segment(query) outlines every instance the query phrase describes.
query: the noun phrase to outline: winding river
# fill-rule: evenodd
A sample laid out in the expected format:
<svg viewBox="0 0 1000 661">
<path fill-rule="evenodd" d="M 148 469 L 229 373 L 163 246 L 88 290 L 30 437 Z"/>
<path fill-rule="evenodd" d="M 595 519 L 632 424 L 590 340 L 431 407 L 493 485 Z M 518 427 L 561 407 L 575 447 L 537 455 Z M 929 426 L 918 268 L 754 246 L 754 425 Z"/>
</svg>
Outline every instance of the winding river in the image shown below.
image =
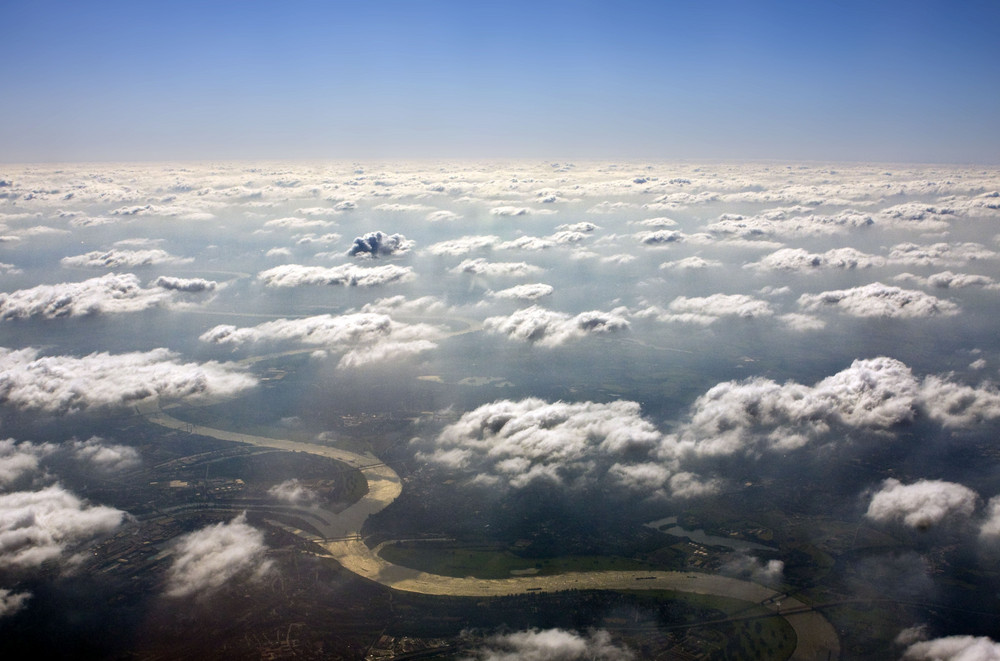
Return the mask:
<svg viewBox="0 0 1000 661">
<path fill-rule="evenodd" d="M 733 598 L 761 604 L 783 615 L 796 633 L 797 645 L 791 657 L 795 661 L 828 661 L 839 657 L 839 638 L 828 620 L 803 602 L 753 582 L 705 573 L 665 571 L 608 571 L 578 572 L 541 576 L 516 576 L 500 579 L 460 578 L 432 574 L 388 563 L 364 543 L 359 534 L 366 519 L 390 505 L 402 491 L 401 479 L 393 470 L 371 454 L 359 454 L 317 444 L 250 435 L 192 424 L 170 416 L 154 401 L 140 403 L 139 410 L 149 421 L 165 427 L 223 440 L 295 452 L 304 452 L 334 459 L 358 469 L 368 481 L 368 494 L 341 512 L 313 508 L 310 522 L 322 534 L 321 538 L 295 530 L 320 545 L 347 570 L 395 590 L 435 595 L 488 597 L 534 592 L 549 592 L 571 590 L 672 590 Z"/>
</svg>

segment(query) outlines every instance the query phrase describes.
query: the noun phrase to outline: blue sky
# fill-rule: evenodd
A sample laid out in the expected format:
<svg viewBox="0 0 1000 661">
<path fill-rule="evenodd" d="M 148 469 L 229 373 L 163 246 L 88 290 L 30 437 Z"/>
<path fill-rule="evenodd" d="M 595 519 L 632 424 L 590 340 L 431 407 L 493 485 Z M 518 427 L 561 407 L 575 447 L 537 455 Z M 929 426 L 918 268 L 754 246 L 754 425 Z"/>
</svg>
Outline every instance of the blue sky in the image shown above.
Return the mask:
<svg viewBox="0 0 1000 661">
<path fill-rule="evenodd" d="M 0 5 L 4 91 L 0 99 L 0 159 L 5 162 L 257 158 L 514 158 L 773 159 L 1000 163 L 1000 2 L 520 2 L 503 2 L 5 2 Z"/>
</svg>

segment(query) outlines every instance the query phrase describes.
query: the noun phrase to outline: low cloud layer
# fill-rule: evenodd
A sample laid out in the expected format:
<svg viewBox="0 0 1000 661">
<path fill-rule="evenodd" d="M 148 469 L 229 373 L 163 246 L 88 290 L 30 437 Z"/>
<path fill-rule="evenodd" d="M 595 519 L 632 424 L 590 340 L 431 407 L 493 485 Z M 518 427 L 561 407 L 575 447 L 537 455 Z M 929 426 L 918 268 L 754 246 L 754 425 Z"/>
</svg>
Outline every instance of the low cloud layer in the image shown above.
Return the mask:
<svg viewBox="0 0 1000 661">
<path fill-rule="evenodd" d="M 565 403 L 530 398 L 518 401 L 502 400 L 481 406 L 462 415 L 458 421 L 446 427 L 418 456 L 441 467 L 470 475 L 475 483 L 521 489 L 537 481 L 572 489 L 590 486 L 598 482 L 634 491 L 649 496 L 656 494 L 686 496 L 706 492 L 711 486 L 658 460 L 657 455 L 663 436 L 653 424 L 641 417 L 639 404 L 629 401 Z"/>
<path fill-rule="evenodd" d="M 736 294 L 715 294 L 705 297 L 677 297 L 665 309 L 653 305 L 635 313 L 636 318 L 653 318 L 659 321 L 689 323 L 708 325 L 727 317 L 733 317 L 745 319 L 752 319 L 772 316 L 775 312 L 769 303 L 748 295 Z"/>
<path fill-rule="evenodd" d="M 95 436 L 84 441 L 74 440 L 68 444 L 72 451 L 75 458 L 101 473 L 112 473 L 131 469 L 136 467 L 142 462 L 138 451 L 131 447 L 118 444 L 110 443 L 103 439 Z"/>
<path fill-rule="evenodd" d="M 959 635 L 918 642 L 911 645 L 905 650 L 902 658 L 906 661 L 1000 661 L 1000 643 L 984 636 L 975 636 Z"/>
<path fill-rule="evenodd" d="M 898 522 L 911 528 L 925 529 L 939 524 L 945 520 L 966 519 L 971 516 L 975 509 L 977 498 L 976 493 L 963 485 L 937 480 L 920 480 L 912 484 L 906 485 L 895 479 L 889 478 L 883 484 L 880 490 L 873 495 L 865 517 L 878 522 Z"/>
<path fill-rule="evenodd" d="M 920 318 L 957 315 L 960 310 L 956 304 L 916 290 L 905 290 L 899 287 L 877 282 L 844 290 L 827 291 L 817 294 L 803 294 L 798 300 L 799 305 L 803 310 L 814 311 L 833 309 L 850 316 L 861 317 L 904 318 Z"/>
<path fill-rule="evenodd" d="M 854 361 L 850 367 L 810 386 L 789 381 L 783 384 L 760 377 L 719 383 L 698 398 L 692 406 L 690 417 L 664 446 L 668 456 L 724 456 L 739 453 L 757 454 L 768 451 L 789 451 L 820 440 L 828 442 L 836 438 L 835 429 L 867 430 L 873 432 L 888 431 L 899 425 L 923 418 L 951 428 L 971 427 L 984 421 L 1000 419 L 1000 392 L 991 386 L 971 387 L 934 374 L 919 378 L 903 363 L 894 359 L 882 357 Z"/>
<path fill-rule="evenodd" d="M 281 502 L 296 506 L 313 504 L 317 499 L 317 494 L 301 483 L 298 479 L 293 478 L 284 481 L 268 489 L 268 494 Z"/>
<path fill-rule="evenodd" d="M 49 444 L 36 444 L 29 442 L 18 442 L 12 438 L 0 440 L 0 489 L 7 489 L 25 477 L 33 475 L 39 468 L 40 461 L 45 457 L 51 454 L 56 450 L 56 446 Z"/>
<path fill-rule="evenodd" d="M 111 507 L 89 505 L 59 485 L 53 485 L 37 491 L 22 491 L 0 494 L 0 568 L 32 568 L 62 557 L 77 544 L 114 530 L 121 524 L 126 513 Z"/>
<path fill-rule="evenodd" d="M 781 583 L 783 578 L 784 562 L 776 559 L 762 561 L 746 552 L 736 552 L 727 557 L 719 570 L 720 574 L 753 581 L 771 587 L 778 587 Z"/>
<path fill-rule="evenodd" d="M 499 237 L 492 235 L 484 235 L 480 236 L 465 236 L 455 239 L 448 240 L 433 244 L 427 248 L 427 251 L 435 255 L 459 256 L 486 249 L 491 248 L 500 243 Z"/>
<path fill-rule="evenodd" d="M 556 346 L 588 335 L 613 333 L 628 330 L 630 326 L 629 321 L 617 311 L 608 312 L 590 311 L 573 316 L 536 306 L 532 306 L 515 312 L 508 316 L 499 316 L 487 318 L 482 324 L 487 331 L 503 335 L 513 339 L 549 347 Z"/>
<path fill-rule="evenodd" d="M 464 657 L 465 661 L 630 661 L 636 657 L 628 648 L 614 644 L 607 631 L 593 631 L 584 636 L 577 633 L 560 629 L 532 630 L 499 635 L 489 638 L 482 647 L 473 651 L 470 656 Z"/>
<path fill-rule="evenodd" d="M 661 263 L 660 268 L 665 270 L 686 271 L 721 267 L 724 264 L 720 261 L 711 259 L 706 259 L 696 256 L 692 256 L 687 258 Z"/>
<path fill-rule="evenodd" d="M 270 287 L 294 287 L 308 285 L 326 285 L 360 287 L 378 286 L 412 280 L 415 277 L 411 268 L 391 264 L 369 267 L 347 264 L 330 268 L 289 264 L 276 267 L 260 272 L 257 277 L 261 282 Z"/>
<path fill-rule="evenodd" d="M 945 266 L 961 266 L 973 261 L 990 260 L 995 259 L 998 254 L 979 243 L 967 242 L 963 243 L 937 243 L 929 245 L 923 245 L 912 243 L 897 244 L 891 248 L 888 258 L 891 263 L 904 265 L 936 267 Z"/>
<path fill-rule="evenodd" d="M 167 596 L 177 598 L 208 595 L 234 580 L 259 580 L 271 570 L 271 563 L 266 557 L 267 550 L 262 532 L 247 523 L 244 513 L 227 523 L 219 523 L 189 534 L 179 539 L 174 548 L 174 559 L 168 571 L 166 591 Z"/>
<path fill-rule="evenodd" d="M 893 277 L 897 281 L 911 281 L 923 286 L 941 289 L 957 289 L 969 287 L 980 287 L 990 290 L 1000 289 L 1000 283 L 988 276 L 976 274 L 954 273 L 948 270 L 925 277 L 920 276 L 910 273 L 903 273 Z"/>
<path fill-rule="evenodd" d="M 148 288 L 143 288 L 137 276 L 130 274 L 111 274 L 78 282 L 43 285 L 7 293 L 0 293 L 0 319 L 51 318 L 121 313 L 139 311 L 158 306 L 173 300 L 173 292 L 196 293 L 213 290 L 216 286 L 215 282 L 199 279 L 184 279 L 161 276 Z"/>
<path fill-rule="evenodd" d="M 174 256 L 162 249 L 130 250 L 112 249 L 107 251 L 94 251 L 81 255 L 62 258 L 61 263 L 64 267 L 85 268 L 99 268 L 112 269 L 141 267 L 165 264 L 175 264 L 190 263 L 193 259 Z"/>
<path fill-rule="evenodd" d="M 465 260 L 450 271 L 456 274 L 469 274 L 490 277 L 519 277 L 538 274 L 544 269 L 524 262 L 491 262 L 483 258 Z"/>
<path fill-rule="evenodd" d="M 488 293 L 495 298 L 521 300 L 536 300 L 543 297 L 551 295 L 554 289 L 551 285 L 540 283 L 518 285 L 502 290 Z"/>
<path fill-rule="evenodd" d="M 255 326 L 241 328 L 231 325 L 218 325 L 199 336 L 202 341 L 218 344 L 239 346 L 251 343 L 289 341 L 334 351 L 345 351 L 340 367 L 356 367 L 367 364 L 401 359 L 433 349 L 437 346 L 434 341 L 443 337 L 442 329 L 426 324 L 409 324 L 395 321 L 385 313 L 361 312 L 342 315 L 323 315 L 294 319 L 280 319 Z"/>
<path fill-rule="evenodd" d="M 869 255 L 852 248 L 835 248 L 822 253 L 811 253 L 801 248 L 783 248 L 768 255 L 759 261 L 745 266 L 761 271 L 808 271 L 824 269 L 837 269 L 844 270 L 861 269 L 884 265 L 886 260 L 877 256 Z"/>
<path fill-rule="evenodd" d="M 0 360 L 5 366 L 0 382 L 0 404 L 19 409 L 39 410 L 48 413 L 70 413 L 94 407 L 118 407 L 150 398 L 207 400 L 234 395 L 256 385 L 256 380 L 233 365 L 216 363 L 181 363 L 175 354 L 165 349 L 120 354 L 94 353 L 83 357 L 61 356 L 40 356 L 36 349 L 10 350 L 0 348 Z"/>
<path fill-rule="evenodd" d="M 181 278 L 166 276 L 159 276 L 152 284 L 157 287 L 168 290 L 190 293 L 197 293 L 215 290 L 218 285 L 217 282 L 199 278 Z"/>
</svg>

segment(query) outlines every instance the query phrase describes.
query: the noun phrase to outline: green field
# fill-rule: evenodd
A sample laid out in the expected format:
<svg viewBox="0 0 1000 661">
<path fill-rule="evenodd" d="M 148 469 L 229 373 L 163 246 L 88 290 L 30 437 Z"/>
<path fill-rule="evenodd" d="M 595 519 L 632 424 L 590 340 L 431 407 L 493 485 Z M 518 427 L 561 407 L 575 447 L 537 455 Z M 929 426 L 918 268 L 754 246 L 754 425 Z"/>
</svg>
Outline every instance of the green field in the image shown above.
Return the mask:
<svg viewBox="0 0 1000 661">
<path fill-rule="evenodd" d="M 578 571 L 629 570 L 651 570 L 650 566 L 643 562 L 627 558 L 598 556 L 570 556 L 551 558 L 524 558 L 506 550 L 484 547 L 459 547 L 434 544 L 405 542 L 397 544 L 389 544 L 382 548 L 380 555 L 388 562 L 434 574 L 458 577 L 472 577 L 488 579 L 505 578 L 520 574 L 547 575 Z"/>
</svg>

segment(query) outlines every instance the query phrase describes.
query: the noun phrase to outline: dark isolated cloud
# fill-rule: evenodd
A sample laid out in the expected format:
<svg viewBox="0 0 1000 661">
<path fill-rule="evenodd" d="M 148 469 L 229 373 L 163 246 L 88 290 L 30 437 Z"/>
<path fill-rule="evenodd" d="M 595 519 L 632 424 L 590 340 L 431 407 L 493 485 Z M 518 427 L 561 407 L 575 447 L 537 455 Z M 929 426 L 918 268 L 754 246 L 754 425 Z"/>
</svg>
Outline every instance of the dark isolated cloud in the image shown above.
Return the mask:
<svg viewBox="0 0 1000 661">
<path fill-rule="evenodd" d="M 70 413 L 93 407 L 114 407 L 126 405 L 149 398 L 206 400 L 231 396 L 256 385 L 256 380 L 233 364 L 207 363 L 180 363 L 175 354 L 163 348 L 150 351 L 119 354 L 95 353 L 83 357 L 61 356 L 40 356 L 36 349 L 11 350 L 0 348 L 0 360 L 5 366 L 0 378 L 0 404 L 20 409 L 32 409 L 50 413 Z"/>
<path fill-rule="evenodd" d="M 166 592 L 167 596 L 177 598 L 208 595 L 234 580 L 258 580 L 269 572 L 272 564 L 266 557 L 267 550 L 262 532 L 247 523 L 244 513 L 229 522 L 212 525 L 184 536 L 178 540 L 174 547 L 174 560 L 168 571 Z"/>
<path fill-rule="evenodd" d="M 32 596 L 30 592 L 12 592 L 11 590 L 0 588 L 0 618 L 14 614 L 21 610 L 25 605 L 28 599 Z"/>
<path fill-rule="evenodd" d="M 974 491 L 960 484 L 937 480 L 920 480 L 906 486 L 896 479 L 890 478 L 884 481 L 880 490 L 873 495 L 865 517 L 881 523 L 898 522 L 913 528 L 925 529 L 938 524 L 945 520 L 966 519 L 973 515 L 978 497 Z"/>
<path fill-rule="evenodd" d="M 572 339 L 578 339 L 590 334 L 604 334 L 628 330 L 630 323 L 622 314 L 622 310 L 615 310 L 610 312 L 590 311 L 573 316 L 536 306 L 532 306 L 515 312 L 508 316 L 497 316 L 488 318 L 482 323 L 487 331 L 504 335 L 509 338 L 549 347 L 556 346 Z"/>
<path fill-rule="evenodd" d="M 353 264 L 346 264 L 331 268 L 286 264 L 260 272 L 256 277 L 270 287 L 294 287 L 308 285 L 327 285 L 369 287 L 408 281 L 414 278 L 413 269 L 392 264 L 369 267 L 357 266 Z"/>
<path fill-rule="evenodd" d="M 59 559 L 72 547 L 86 540 L 113 531 L 121 524 L 126 513 L 110 507 L 89 505 L 59 485 L 52 485 L 37 491 L 23 491 L 0 494 L 0 567 L 23 568 L 37 567 L 47 561 Z"/>
<path fill-rule="evenodd" d="M 378 231 L 374 231 L 354 239 L 353 244 L 347 252 L 347 256 L 362 256 L 375 257 L 405 254 L 415 245 L 414 241 L 406 239 L 401 233 L 389 234 Z"/>
<path fill-rule="evenodd" d="M 486 640 L 482 646 L 472 652 L 463 661 L 630 661 L 635 658 L 634 654 L 626 647 L 616 645 L 611 641 L 610 634 L 604 630 L 593 631 L 584 636 L 577 633 L 560 629 L 533 630 L 497 635 Z"/>
<path fill-rule="evenodd" d="M 174 256 L 161 249 L 131 250 L 122 250 L 117 248 L 106 251 L 94 251 L 81 255 L 62 258 L 61 263 L 64 267 L 105 268 L 109 269 L 128 268 L 166 264 L 190 263 L 193 259 Z"/>
<path fill-rule="evenodd" d="M 960 308 L 953 303 L 916 290 L 905 290 L 899 287 L 877 282 L 844 290 L 825 291 L 818 294 L 803 294 L 798 300 L 799 306 L 805 310 L 815 311 L 831 308 L 848 315 L 858 317 L 907 318 L 920 318 L 940 316 L 952 316 L 958 314 Z"/>
</svg>

